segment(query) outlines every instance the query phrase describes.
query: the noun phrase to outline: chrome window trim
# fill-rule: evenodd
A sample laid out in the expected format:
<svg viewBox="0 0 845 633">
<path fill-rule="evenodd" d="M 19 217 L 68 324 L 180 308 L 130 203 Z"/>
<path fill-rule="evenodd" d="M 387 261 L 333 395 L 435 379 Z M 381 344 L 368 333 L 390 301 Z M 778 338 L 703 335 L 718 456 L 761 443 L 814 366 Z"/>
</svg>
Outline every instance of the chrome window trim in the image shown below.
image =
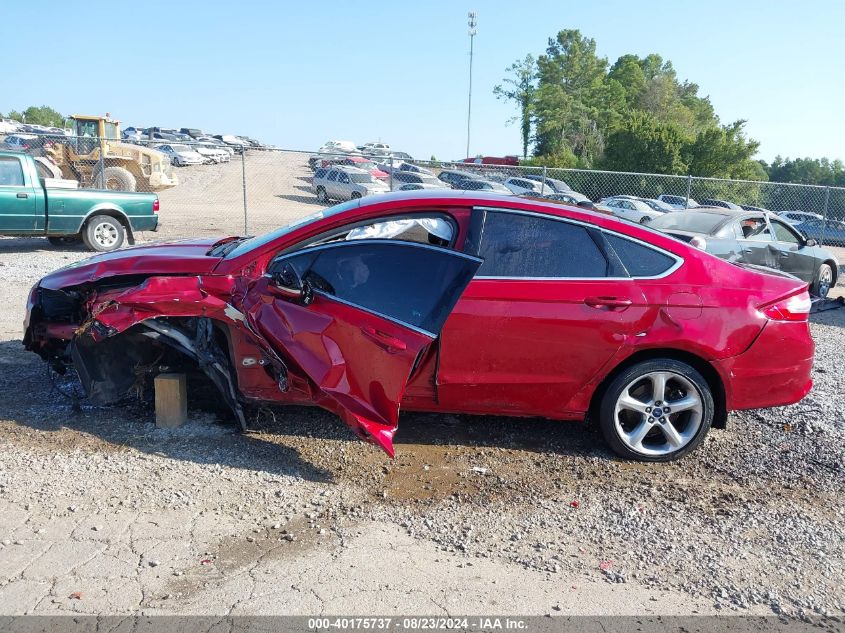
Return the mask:
<svg viewBox="0 0 845 633">
<path fill-rule="evenodd" d="M 481 280 L 536 281 L 589 281 L 606 280 L 610 281 L 631 280 L 645 280 L 662 279 L 672 274 L 684 264 L 684 258 L 634 237 L 610 230 L 600 226 L 574 219 L 555 216 L 540 212 L 496 207 L 476 206 L 474 210 L 533 216 L 567 223 L 598 231 L 628 240 L 667 256 L 675 260 L 674 264 L 661 274 L 652 276 L 611 277 L 607 276 L 597 277 L 533 277 L 491 276 L 478 275 L 473 278 Z M 484 229 L 479 241 L 479 246 L 483 244 L 484 236 Z"/>
</svg>

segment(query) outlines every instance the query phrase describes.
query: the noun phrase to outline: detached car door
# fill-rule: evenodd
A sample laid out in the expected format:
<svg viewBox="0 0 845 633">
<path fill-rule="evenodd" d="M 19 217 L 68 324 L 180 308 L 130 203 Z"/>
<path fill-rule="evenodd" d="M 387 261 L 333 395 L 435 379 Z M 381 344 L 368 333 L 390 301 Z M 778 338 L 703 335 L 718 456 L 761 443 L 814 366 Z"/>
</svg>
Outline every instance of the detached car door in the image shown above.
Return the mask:
<svg viewBox="0 0 845 633">
<path fill-rule="evenodd" d="M 356 240 L 326 243 L 274 259 L 266 274 L 248 292 L 243 305 L 250 323 L 291 366 L 291 370 L 303 373 L 317 387 L 316 403 L 338 414 L 358 435 L 379 445 L 392 457 L 392 439 L 397 427 L 399 404 L 408 381 L 428 346 L 437 338 L 449 314 L 480 265 L 480 259 L 451 250 L 424 244 L 391 240 Z M 292 286 L 302 289 L 299 297 Z"/>
<path fill-rule="evenodd" d="M 784 222 L 770 218 L 771 231 L 776 239 L 770 246 L 779 263 L 779 269 L 796 276 L 809 283 L 815 279 L 816 259 L 811 250 L 805 247 L 805 241 L 794 229 Z"/>
</svg>

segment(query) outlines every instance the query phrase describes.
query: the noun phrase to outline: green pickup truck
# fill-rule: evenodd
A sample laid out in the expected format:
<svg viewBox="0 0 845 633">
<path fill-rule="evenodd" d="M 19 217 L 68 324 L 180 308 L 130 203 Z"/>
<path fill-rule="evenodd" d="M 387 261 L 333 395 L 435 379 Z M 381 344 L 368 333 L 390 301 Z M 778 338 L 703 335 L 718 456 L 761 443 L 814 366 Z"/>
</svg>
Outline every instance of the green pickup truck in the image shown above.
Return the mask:
<svg viewBox="0 0 845 633">
<path fill-rule="evenodd" d="M 134 243 L 134 234 L 139 231 L 155 231 L 158 227 L 159 198 L 155 193 L 133 193 L 108 190 L 78 189 L 75 181 L 64 181 L 52 178 L 48 168 L 28 154 L 10 151 L 0 151 L 0 235 L 30 236 L 44 235 L 54 244 L 82 241 L 90 249 L 103 252 L 120 248 L 125 242 Z"/>
</svg>

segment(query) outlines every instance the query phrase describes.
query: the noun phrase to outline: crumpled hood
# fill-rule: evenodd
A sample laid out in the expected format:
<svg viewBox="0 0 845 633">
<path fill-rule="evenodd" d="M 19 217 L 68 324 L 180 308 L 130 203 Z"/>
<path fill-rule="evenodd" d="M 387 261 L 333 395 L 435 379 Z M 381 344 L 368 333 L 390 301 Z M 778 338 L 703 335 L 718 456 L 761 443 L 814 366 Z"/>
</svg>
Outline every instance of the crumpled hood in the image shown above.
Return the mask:
<svg viewBox="0 0 845 633">
<path fill-rule="evenodd" d="M 166 242 L 122 249 L 93 256 L 57 270 L 42 278 L 39 283 L 40 287 L 55 290 L 116 276 L 152 274 L 159 275 L 193 275 L 210 273 L 222 258 L 205 255 L 213 245 L 219 242 L 219 238 L 209 238 L 172 242 Z"/>
</svg>

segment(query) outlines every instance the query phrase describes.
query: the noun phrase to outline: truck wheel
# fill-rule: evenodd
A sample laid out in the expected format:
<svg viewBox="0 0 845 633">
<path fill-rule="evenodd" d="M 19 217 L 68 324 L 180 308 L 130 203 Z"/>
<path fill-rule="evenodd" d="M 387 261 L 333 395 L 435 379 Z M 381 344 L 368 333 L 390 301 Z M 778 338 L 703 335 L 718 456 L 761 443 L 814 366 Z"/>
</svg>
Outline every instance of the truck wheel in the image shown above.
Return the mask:
<svg viewBox="0 0 845 633">
<path fill-rule="evenodd" d="M 105 179 L 98 173 L 95 179 L 95 186 L 98 188 L 119 191 L 127 191 L 132 192 L 136 191 L 136 180 L 133 174 L 125 168 L 117 166 L 111 166 L 104 169 Z"/>
<path fill-rule="evenodd" d="M 48 240 L 51 245 L 56 246 L 65 246 L 72 245 L 76 244 L 80 242 L 82 238 L 78 235 L 74 235 L 72 236 L 48 236 Z"/>
<path fill-rule="evenodd" d="M 101 252 L 112 251 L 122 246 L 125 240 L 125 230 L 120 221 L 113 217 L 105 215 L 96 215 L 88 221 L 83 231 L 83 240 L 85 244 L 89 249 Z"/>
</svg>

